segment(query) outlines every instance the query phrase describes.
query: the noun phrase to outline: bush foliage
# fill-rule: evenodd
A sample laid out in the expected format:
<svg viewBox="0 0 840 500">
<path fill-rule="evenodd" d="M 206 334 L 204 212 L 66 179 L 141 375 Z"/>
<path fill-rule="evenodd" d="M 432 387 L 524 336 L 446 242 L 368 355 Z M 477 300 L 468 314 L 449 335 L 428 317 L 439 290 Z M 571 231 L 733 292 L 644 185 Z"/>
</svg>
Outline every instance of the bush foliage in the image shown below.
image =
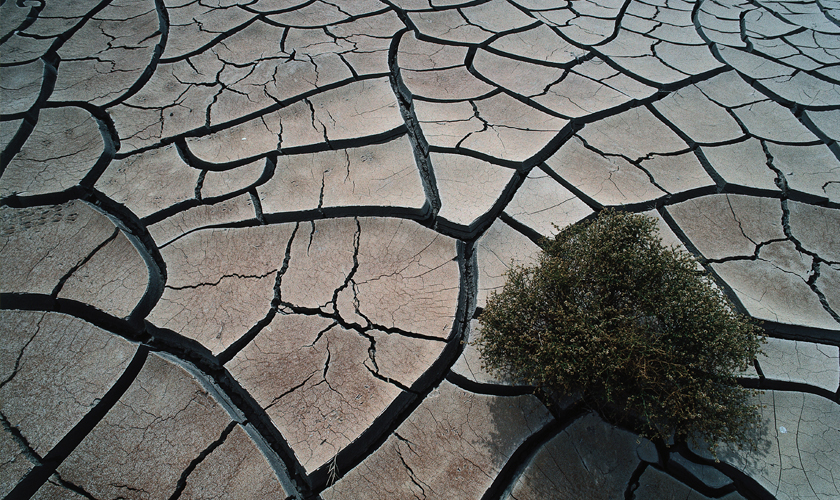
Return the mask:
<svg viewBox="0 0 840 500">
<path fill-rule="evenodd" d="M 513 267 L 501 292 L 492 294 L 480 318 L 482 329 L 478 345 L 486 366 L 492 371 L 553 391 L 580 396 L 585 404 L 609 419 L 635 422 L 641 434 L 652 439 L 703 440 L 709 443 L 755 444 L 750 437 L 760 421 L 757 407 L 749 402 L 753 392 L 738 385 L 733 373 L 748 368 L 765 338 L 749 319 L 734 312 L 725 297 L 699 269 L 693 257 L 683 251 L 661 245 L 654 218 L 606 210 L 595 219 L 565 228 L 554 239 L 546 240 L 538 263 L 532 267 Z"/>
</svg>

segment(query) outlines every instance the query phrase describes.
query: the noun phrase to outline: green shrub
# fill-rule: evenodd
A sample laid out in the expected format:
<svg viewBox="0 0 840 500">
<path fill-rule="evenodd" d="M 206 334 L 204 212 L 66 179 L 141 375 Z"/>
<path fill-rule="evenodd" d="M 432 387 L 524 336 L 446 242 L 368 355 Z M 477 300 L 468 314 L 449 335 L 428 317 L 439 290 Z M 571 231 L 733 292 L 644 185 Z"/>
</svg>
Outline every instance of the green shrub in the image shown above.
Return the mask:
<svg viewBox="0 0 840 500">
<path fill-rule="evenodd" d="M 479 319 L 483 329 L 477 343 L 485 365 L 492 371 L 559 393 L 579 396 L 585 405 L 612 421 L 633 422 L 641 434 L 652 439 L 703 440 L 709 443 L 755 444 L 750 437 L 759 424 L 758 407 L 749 402 L 753 392 L 738 385 L 733 373 L 748 368 L 765 338 L 749 319 L 734 312 L 723 294 L 713 286 L 711 279 L 699 270 L 693 257 L 683 251 L 662 246 L 654 218 L 605 210 L 596 219 L 568 227 L 543 245 L 543 251 L 535 267 L 512 267 L 502 291 L 491 295 Z"/>
</svg>

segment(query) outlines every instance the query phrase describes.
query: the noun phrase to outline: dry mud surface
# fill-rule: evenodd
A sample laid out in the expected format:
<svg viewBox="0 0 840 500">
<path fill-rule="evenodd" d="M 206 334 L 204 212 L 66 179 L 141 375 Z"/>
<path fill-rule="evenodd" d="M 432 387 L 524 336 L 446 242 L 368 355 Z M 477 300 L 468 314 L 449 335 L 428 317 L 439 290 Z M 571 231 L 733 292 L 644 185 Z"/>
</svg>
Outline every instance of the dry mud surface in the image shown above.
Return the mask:
<svg viewBox="0 0 840 500">
<path fill-rule="evenodd" d="M 10 499 L 320 498 L 325 499 L 596 499 L 840 499 L 840 146 L 840 1 L 574 0 L 4 0 L 0 6 L 0 308 L 0 496 Z M 657 216 L 664 240 L 693 252 L 741 311 L 763 321 L 771 342 L 741 383 L 761 389 L 765 424 L 758 451 L 723 450 L 717 463 L 701 448 L 658 447 L 573 406 L 549 408 L 530 388 L 511 384 L 484 371 L 473 344 L 482 307 L 511 264 L 532 262 L 540 239 L 609 206 Z"/>
</svg>

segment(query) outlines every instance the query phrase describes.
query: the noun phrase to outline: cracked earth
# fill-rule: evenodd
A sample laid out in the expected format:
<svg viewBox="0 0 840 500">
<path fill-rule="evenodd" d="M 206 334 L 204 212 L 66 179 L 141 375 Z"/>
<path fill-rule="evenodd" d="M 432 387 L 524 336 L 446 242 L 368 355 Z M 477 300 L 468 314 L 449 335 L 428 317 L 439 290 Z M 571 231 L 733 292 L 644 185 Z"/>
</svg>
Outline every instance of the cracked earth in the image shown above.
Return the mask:
<svg viewBox="0 0 840 500">
<path fill-rule="evenodd" d="M 393 499 L 833 499 L 840 498 L 840 2 L 836 0 L 80 0 L 6 0 L 0 3 L 0 410 L 0 494 L 7 499 L 175 499 L 180 498 Z M 694 253 L 739 310 L 761 321 L 770 341 L 740 383 L 761 390 L 763 426 L 757 450 L 723 449 L 717 462 L 704 448 L 658 445 L 582 411 L 571 401 L 552 406 L 531 388 L 499 379 L 484 370 L 475 346 L 482 306 L 513 263 L 533 263 L 540 239 L 609 207 L 656 216 L 663 240 Z"/>
</svg>

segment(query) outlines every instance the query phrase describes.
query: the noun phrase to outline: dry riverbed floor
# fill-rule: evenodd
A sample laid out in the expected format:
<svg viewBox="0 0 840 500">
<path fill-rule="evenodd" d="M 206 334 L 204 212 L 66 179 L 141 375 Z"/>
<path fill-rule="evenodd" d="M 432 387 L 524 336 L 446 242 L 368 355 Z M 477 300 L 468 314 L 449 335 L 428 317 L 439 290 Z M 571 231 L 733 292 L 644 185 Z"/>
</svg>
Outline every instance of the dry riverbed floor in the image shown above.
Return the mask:
<svg viewBox="0 0 840 500">
<path fill-rule="evenodd" d="M 0 7 L 0 402 L 0 496 L 10 499 L 320 498 L 331 499 L 840 499 L 840 1 L 623 0 L 5 0 Z M 740 310 L 762 321 L 770 342 L 741 383 L 762 390 L 764 425 L 757 450 L 722 449 L 717 463 L 703 447 L 655 445 L 574 406 L 547 406 L 531 388 L 495 378 L 483 369 L 474 345 L 481 309 L 512 263 L 532 263 L 541 239 L 608 206 L 658 217 L 663 240 L 694 253 Z"/>
</svg>

